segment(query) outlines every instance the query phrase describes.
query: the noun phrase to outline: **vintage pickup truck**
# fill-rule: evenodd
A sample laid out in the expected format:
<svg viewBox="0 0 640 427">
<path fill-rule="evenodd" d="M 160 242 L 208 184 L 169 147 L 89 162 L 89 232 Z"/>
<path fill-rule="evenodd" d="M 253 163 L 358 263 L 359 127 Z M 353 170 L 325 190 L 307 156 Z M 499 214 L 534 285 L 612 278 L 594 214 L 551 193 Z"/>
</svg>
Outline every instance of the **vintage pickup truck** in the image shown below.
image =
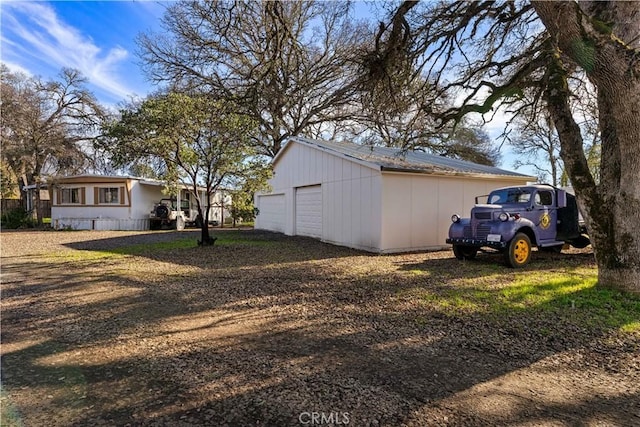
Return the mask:
<svg viewBox="0 0 640 427">
<path fill-rule="evenodd" d="M 512 267 L 522 267 L 530 261 L 532 245 L 540 249 L 560 252 L 566 243 L 579 248 L 585 247 L 590 243 L 585 226 L 580 216 L 575 196 L 562 189 L 547 184 L 538 184 L 528 186 L 500 188 L 493 191 L 487 196 L 476 197 L 476 205 L 471 209 L 471 218 L 463 218 L 454 213 L 446 242 L 453 245 L 454 256 L 461 260 L 474 258 L 480 248 L 492 248 L 504 253 L 506 264 Z"/>
</svg>

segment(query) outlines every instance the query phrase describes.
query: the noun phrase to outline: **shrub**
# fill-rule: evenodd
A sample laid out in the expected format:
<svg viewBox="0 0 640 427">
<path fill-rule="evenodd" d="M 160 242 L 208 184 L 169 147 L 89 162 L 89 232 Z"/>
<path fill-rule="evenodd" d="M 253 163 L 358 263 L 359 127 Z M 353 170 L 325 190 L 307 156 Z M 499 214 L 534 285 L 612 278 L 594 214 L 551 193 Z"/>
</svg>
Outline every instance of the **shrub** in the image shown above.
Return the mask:
<svg viewBox="0 0 640 427">
<path fill-rule="evenodd" d="M 13 209 L 3 213 L 0 216 L 0 228 L 7 229 L 15 229 L 25 227 L 33 227 L 33 220 L 29 216 L 27 212 L 22 209 L 18 208 L 19 209 Z"/>
</svg>

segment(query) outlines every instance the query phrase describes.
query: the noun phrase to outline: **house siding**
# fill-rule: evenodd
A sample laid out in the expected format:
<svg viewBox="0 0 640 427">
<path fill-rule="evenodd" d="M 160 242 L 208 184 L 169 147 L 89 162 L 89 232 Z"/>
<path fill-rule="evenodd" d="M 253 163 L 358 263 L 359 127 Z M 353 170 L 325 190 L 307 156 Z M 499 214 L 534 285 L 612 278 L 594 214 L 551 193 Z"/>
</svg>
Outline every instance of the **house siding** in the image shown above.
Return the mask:
<svg viewBox="0 0 640 427">
<path fill-rule="evenodd" d="M 149 215 L 155 204 L 167 196 L 163 192 L 164 186 L 159 182 L 142 181 L 136 178 L 121 177 L 78 176 L 65 178 L 54 184 L 52 193 L 53 197 L 51 218 L 53 227 L 59 229 L 69 228 L 74 229 L 105 230 L 149 230 Z M 99 204 L 99 188 L 119 188 L 119 204 Z M 80 193 L 80 203 L 74 204 L 61 204 L 61 192 L 62 188 L 78 188 Z M 219 206 L 213 206 L 209 214 L 209 219 L 220 221 L 228 216 L 228 212 Z M 221 193 L 215 193 L 213 204 L 220 204 L 222 197 Z M 206 209 L 206 196 L 200 194 L 203 210 Z M 186 190 L 183 190 L 182 198 L 186 197 Z"/>
<path fill-rule="evenodd" d="M 97 181 L 73 182 L 59 185 L 57 191 L 54 191 L 54 199 L 52 209 L 52 227 L 59 229 L 67 228 L 78 229 L 115 230 L 144 230 L 149 228 L 149 213 L 154 203 L 162 197 L 162 186 L 141 186 L 138 180 L 125 179 L 118 181 Z M 61 204 L 60 197 L 62 187 L 67 188 L 78 188 L 82 189 L 84 203 L 76 204 Z M 112 205 L 99 203 L 99 188 L 119 188 L 119 204 Z"/>
</svg>

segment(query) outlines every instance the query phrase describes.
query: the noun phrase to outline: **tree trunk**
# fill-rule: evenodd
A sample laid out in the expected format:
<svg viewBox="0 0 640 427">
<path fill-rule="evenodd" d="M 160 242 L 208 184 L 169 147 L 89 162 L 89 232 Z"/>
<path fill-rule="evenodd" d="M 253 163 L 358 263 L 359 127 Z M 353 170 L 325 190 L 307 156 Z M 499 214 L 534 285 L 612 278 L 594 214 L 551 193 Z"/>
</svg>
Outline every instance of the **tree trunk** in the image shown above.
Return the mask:
<svg viewBox="0 0 640 427">
<path fill-rule="evenodd" d="M 211 238 L 209 231 L 209 221 L 208 219 L 210 214 L 211 208 L 210 196 L 208 194 L 208 201 L 205 214 L 203 218 L 202 225 L 202 239 L 203 245 L 213 245 L 218 238 Z"/>
<path fill-rule="evenodd" d="M 598 189 L 604 206 L 598 210 L 601 222 L 609 226 L 594 237 L 597 239 L 595 247 L 599 269 L 599 283 L 640 293 L 640 234 L 637 230 L 640 223 L 640 81 L 637 69 L 635 78 L 629 78 L 622 74 L 608 79 L 611 84 L 599 84 L 598 100 L 602 141 L 601 183 Z M 598 77 L 603 80 L 603 76 Z"/>
<path fill-rule="evenodd" d="M 210 202 L 207 203 L 206 214 L 203 215 L 202 205 L 199 198 L 196 192 L 196 202 L 198 214 L 200 216 L 201 220 L 200 224 L 201 228 L 201 239 L 197 241 L 199 246 L 209 246 L 213 245 L 216 239 L 211 239 L 209 232 L 209 224 L 208 220 L 210 208 Z"/>
<path fill-rule="evenodd" d="M 237 223 L 236 221 L 237 217 L 237 213 L 235 209 L 234 198 L 235 197 L 232 197 L 231 202 L 231 206 L 230 210 L 232 219 L 232 227 L 235 228 L 236 228 Z"/>
<path fill-rule="evenodd" d="M 534 2 L 535 8 L 551 36 L 553 47 L 547 92 L 547 102 L 561 141 L 562 157 L 584 213 L 598 266 L 598 284 L 603 286 L 640 293 L 640 234 L 636 231 L 640 220 L 640 63 L 636 59 L 638 46 L 630 46 L 624 43 L 627 34 L 635 34 L 640 26 L 640 9 L 631 2 L 617 2 L 599 3 L 596 8 L 593 3 L 587 3 L 582 10 L 579 4 L 571 2 Z M 597 89 L 602 148 L 600 184 L 596 184 L 588 165 L 579 128 L 572 115 L 569 105 L 568 73 L 562 62 L 567 56 L 571 66 L 578 65 L 587 72 L 588 77 Z M 617 37 L 594 26 L 596 22 L 621 24 L 611 29 Z M 635 7 L 636 13 L 629 9 Z"/>
<path fill-rule="evenodd" d="M 556 161 L 552 152 L 551 152 L 549 156 L 551 161 L 551 168 L 552 182 L 554 186 L 558 186 L 559 183 L 557 169 Z"/>
<path fill-rule="evenodd" d="M 224 194 L 225 193 L 221 192 L 221 199 L 220 203 L 221 211 L 220 209 L 221 215 L 220 228 L 223 228 L 224 226 Z"/>
<path fill-rule="evenodd" d="M 36 219 L 38 227 L 42 227 L 43 225 L 43 216 L 41 200 L 40 193 L 41 188 L 41 184 L 39 179 L 37 179 L 35 189 L 35 199 L 34 203 L 35 205 Z"/>
</svg>

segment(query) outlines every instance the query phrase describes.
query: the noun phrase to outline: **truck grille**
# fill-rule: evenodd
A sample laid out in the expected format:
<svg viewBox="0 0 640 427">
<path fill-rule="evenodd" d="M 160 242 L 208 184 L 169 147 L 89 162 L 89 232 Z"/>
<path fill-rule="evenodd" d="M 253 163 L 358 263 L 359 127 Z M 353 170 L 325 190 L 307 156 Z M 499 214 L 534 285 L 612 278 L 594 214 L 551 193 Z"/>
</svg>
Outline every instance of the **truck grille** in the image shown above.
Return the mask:
<svg viewBox="0 0 640 427">
<path fill-rule="evenodd" d="M 472 227 L 470 226 L 465 226 L 463 230 L 463 234 L 464 238 L 486 239 L 491 230 L 490 226 L 486 224 L 478 224 L 476 228 L 476 232 L 473 236 Z"/>
<path fill-rule="evenodd" d="M 476 234 L 476 238 L 481 239 L 486 239 L 491 230 L 490 226 L 481 224 L 480 223 L 477 227 Z"/>
<path fill-rule="evenodd" d="M 476 212 L 474 216 L 476 219 L 481 220 L 488 220 L 492 219 L 492 213 L 490 212 Z"/>
</svg>

